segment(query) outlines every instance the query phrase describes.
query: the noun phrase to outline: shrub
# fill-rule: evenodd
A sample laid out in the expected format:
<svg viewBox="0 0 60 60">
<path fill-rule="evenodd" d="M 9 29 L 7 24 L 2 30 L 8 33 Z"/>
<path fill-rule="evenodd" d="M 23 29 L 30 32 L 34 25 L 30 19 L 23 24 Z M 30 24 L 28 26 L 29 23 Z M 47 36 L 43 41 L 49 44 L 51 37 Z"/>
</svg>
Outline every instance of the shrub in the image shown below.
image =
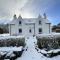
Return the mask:
<svg viewBox="0 0 60 60">
<path fill-rule="evenodd" d="M 56 39 L 58 42 L 59 47 L 60 45 L 60 37 L 57 37 Z"/>
<path fill-rule="evenodd" d="M 49 37 L 41 37 L 43 38 L 37 37 L 37 44 L 40 49 L 41 49 L 45 48 L 46 50 L 55 49 L 59 48 L 60 46 L 60 37 L 51 37 L 53 38 Z"/>
<path fill-rule="evenodd" d="M 13 39 L 15 38 L 10 38 L 8 39 L 0 40 L 0 47 L 1 47 L 8 46 L 6 47 L 13 46 L 25 46 L 25 38 L 19 38 Z"/>
</svg>

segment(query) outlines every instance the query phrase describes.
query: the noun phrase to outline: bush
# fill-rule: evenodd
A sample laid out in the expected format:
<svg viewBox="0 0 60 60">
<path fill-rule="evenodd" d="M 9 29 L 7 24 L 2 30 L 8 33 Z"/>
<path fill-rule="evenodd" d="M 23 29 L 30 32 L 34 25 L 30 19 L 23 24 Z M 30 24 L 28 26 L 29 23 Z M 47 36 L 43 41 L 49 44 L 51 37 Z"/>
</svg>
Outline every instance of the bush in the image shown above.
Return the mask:
<svg viewBox="0 0 60 60">
<path fill-rule="evenodd" d="M 25 38 L 19 38 L 13 39 L 15 38 L 10 38 L 8 39 L 0 40 L 0 47 L 1 47 L 8 46 L 6 47 L 13 46 L 25 46 Z"/>
<path fill-rule="evenodd" d="M 40 49 L 46 48 L 45 49 L 47 50 L 56 49 L 60 47 L 60 37 L 51 37 L 53 38 L 49 37 L 41 37 L 43 38 L 37 37 L 37 44 Z"/>
<path fill-rule="evenodd" d="M 60 37 L 57 37 L 56 39 L 58 42 L 59 47 L 60 45 Z"/>
</svg>

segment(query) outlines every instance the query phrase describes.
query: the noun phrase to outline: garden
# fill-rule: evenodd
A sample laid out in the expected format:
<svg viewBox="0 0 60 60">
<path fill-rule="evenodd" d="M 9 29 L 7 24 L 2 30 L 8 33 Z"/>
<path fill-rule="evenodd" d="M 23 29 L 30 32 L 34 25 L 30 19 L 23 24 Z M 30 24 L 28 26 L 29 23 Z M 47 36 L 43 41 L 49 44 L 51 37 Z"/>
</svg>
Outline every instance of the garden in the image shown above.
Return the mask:
<svg viewBox="0 0 60 60">
<path fill-rule="evenodd" d="M 6 37 L 1 36 L 0 39 L 0 60 L 8 59 L 13 60 L 17 59 L 16 58 L 21 56 L 24 50 L 25 44 L 25 37 L 15 36 L 4 36 Z"/>
<path fill-rule="evenodd" d="M 55 56 L 60 55 L 60 35 L 49 35 L 45 36 L 41 36 L 43 37 L 39 36 L 35 38 L 37 38 L 37 44 L 38 48 L 36 48 L 38 52 L 39 49 L 40 51 L 40 53 L 47 57 L 51 57 Z"/>
</svg>

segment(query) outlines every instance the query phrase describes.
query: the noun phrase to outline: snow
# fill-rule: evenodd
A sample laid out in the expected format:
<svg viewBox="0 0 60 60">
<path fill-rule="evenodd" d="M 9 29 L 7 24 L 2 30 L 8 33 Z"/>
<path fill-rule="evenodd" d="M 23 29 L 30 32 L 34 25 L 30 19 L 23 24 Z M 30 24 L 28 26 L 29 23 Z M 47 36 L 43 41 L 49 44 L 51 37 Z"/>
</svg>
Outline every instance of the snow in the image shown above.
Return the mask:
<svg viewBox="0 0 60 60">
<path fill-rule="evenodd" d="M 54 49 L 56 50 L 51 50 L 46 53 L 52 53 L 50 52 L 56 53 L 60 52 L 60 49 Z"/>
<path fill-rule="evenodd" d="M 37 40 L 36 37 L 32 37 L 31 35 L 30 37 L 25 37 L 25 42 L 26 42 L 26 45 L 25 48 L 27 48 L 27 51 L 25 49 L 21 57 L 18 58 L 16 60 L 60 60 L 60 55 L 59 56 L 56 56 L 52 58 L 47 58 L 47 57 L 43 56 L 43 54 L 41 54 L 41 53 L 45 53 L 46 54 L 46 53 L 54 52 L 55 53 L 57 52 L 60 51 L 60 49 L 56 49 L 56 50 L 51 50 L 47 52 L 47 51 L 44 50 L 39 50 L 39 52 L 35 48 L 36 48 L 36 43 L 37 43 Z M 9 52 L 10 51 L 10 53 L 8 55 L 10 55 L 12 53 L 12 51 L 21 51 L 22 48 L 24 48 L 21 46 L 21 47 L 0 47 L 0 54 L 2 54 L 2 55 L 6 54 L 7 52 L 5 52 L 5 51 L 8 51 Z M 4 34 L 4 35 L 0 35 L 0 39 L 7 39 L 7 38 L 19 38 L 19 37 L 24 37 L 24 36 L 9 36 L 9 35 L 6 35 Z M 48 36 L 48 34 L 42 34 L 42 36 Z M 57 34 L 56 33 L 51 35 L 60 35 L 58 32 Z M 14 54 L 11 55 L 14 56 Z M 4 51 L 3 53 L 2 51 Z M 40 54 L 39 52 L 41 52 Z M 50 35 L 49 35 L 50 36 Z"/>
<path fill-rule="evenodd" d="M 13 51 L 9 51 L 9 54 L 8 52 L 6 56 L 11 56 L 13 53 Z"/>
<path fill-rule="evenodd" d="M 21 51 L 23 47 L 21 46 L 19 47 L 0 47 L 0 52 L 3 51 L 8 51 L 6 52 L 11 51 Z"/>
<path fill-rule="evenodd" d="M 37 41 L 36 38 L 37 37 L 28 37 L 30 38 L 25 38 L 26 42 L 26 48 L 28 48 L 27 51 L 24 51 L 21 57 L 20 57 L 15 60 L 60 60 L 60 56 L 52 57 L 54 58 L 48 58 L 44 56 L 40 53 L 39 54 L 35 48 L 35 45 Z M 46 53 L 46 51 L 42 50 L 42 52 Z"/>
<path fill-rule="evenodd" d="M 51 33 L 49 34 L 41 34 L 36 36 L 39 37 L 41 38 L 44 37 L 60 37 L 60 33 Z"/>
<path fill-rule="evenodd" d="M 9 59 L 3 59 L 6 60 L 11 60 Z"/>
<path fill-rule="evenodd" d="M 0 47 L 0 56 L 2 56 L 6 54 L 6 58 L 8 56 L 13 57 L 16 55 L 12 53 L 14 52 L 12 51 L 22 51 L 23 47 L 21 46 L 19 47 Z"/>
<path fill-rule="evenodd" d="M 43 53 L 44 54 L 53 53 L 51 52 L 56 53 L 60 52 L 60 49 L 55 49 L 48 51 L 43 50 L 45 49 L 40 50 L 39 48 L 39 52 Z"/>
<path fill-rule="evenodd" d="M 11 35 L 7 33 L 5 34 L 0 34 L 0 37 L 9 36 Z"/>
<path fill-rule="evenodd" d="M 6 58 L 8 56 L 13 57 L 16 55 L 12 53 L 14 52 L 13 51 L 9 51 L 9 53 L 7 53 Z"/>
<path fill-rule="evenodd" d="M 5 52 L 0 51 L 0 55 L 2 55 L 2 56 L 6 54 L 8 52 L 4 51 Z"/>
<path fill-rule="evenodd" d="M 24 38 L 26 36 L 20 36 L 22 35 L 18 36 L 10 36 L 10 34 L 0 34 L 0 39 L 4 39 L 15 38 L 13 39 L 18 38 Z"/>
</svg>

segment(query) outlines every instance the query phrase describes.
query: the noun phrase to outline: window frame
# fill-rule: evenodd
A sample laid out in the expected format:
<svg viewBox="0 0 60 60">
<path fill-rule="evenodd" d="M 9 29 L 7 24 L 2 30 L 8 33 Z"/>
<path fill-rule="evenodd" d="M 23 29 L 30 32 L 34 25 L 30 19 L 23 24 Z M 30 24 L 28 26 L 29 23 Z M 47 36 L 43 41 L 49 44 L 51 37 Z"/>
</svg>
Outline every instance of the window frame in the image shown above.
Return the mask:
<svg viewBox="0 0 60 60">
<path fill-rule="evenodd" d="M 19 32 L 20 33 L 22 33 L 22 29 L 20 27 Z"/>
<path fill-rule="evenodd" d="M 29 33 L 32 33 L 32 31 L 33 30 L 29 29 Z"/>
<path fill-rule="evenodd" d="M 42 32 L 42 28 L 39 28 L 38 30 L 40 35 Z"/>
<path fill-rule="evenodd" d="M 23 24 L 21 23 L 23 22 L 19 21 L 19 25 Z"/>
<path fill-rule="evenodd" d="M 40 26 L 41 22 L 39 19 L 39 24 Z"/>
</svg>

